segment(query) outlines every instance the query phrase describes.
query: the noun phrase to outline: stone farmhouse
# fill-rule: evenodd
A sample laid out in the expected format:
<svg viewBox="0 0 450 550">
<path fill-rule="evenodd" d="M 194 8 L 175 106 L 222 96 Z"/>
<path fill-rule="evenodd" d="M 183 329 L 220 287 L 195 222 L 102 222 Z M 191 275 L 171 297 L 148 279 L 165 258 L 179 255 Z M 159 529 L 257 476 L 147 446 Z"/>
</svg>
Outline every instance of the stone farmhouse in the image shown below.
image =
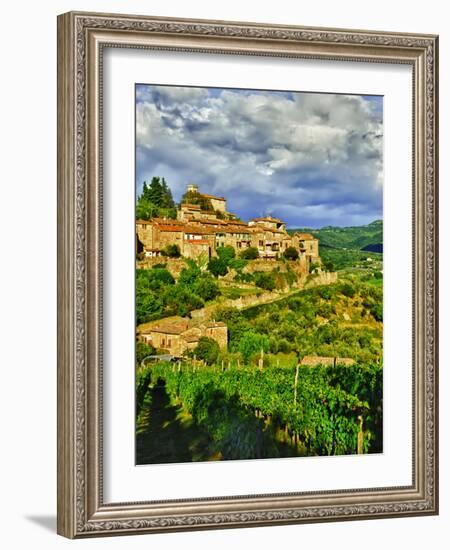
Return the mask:
<svg viewBox="0 0 450 550">
<path fill-rule="evenodd" d="M 168 353 L 177 357 L 181 357 L 185 351 L 192 350 L 196 348 L 201 337 L 208 337 L 216 341 L 222 350 L 227 348 L 228 331 L 226 323 L 221 322 L 209 321 L 199 324 L 194 325 L 189 318 L 175 317 L 168 319 L 164 319 L 141 331 L 140 338 L 143 342 L 151 345 L 158 350 L 166 350 Z"/>
<path fill-rule="evenodd" d="M 261 259 L 276 259 L 291 246 L 297 249 L 301 259 L 310 263 L 319 261 L 318 240 L 308 233 L 287 234 L 285 222 L 271 216 L 254 218 L 246 222 L 241 221 L 233 214 L 227 211 L 227 203 L 226 198 L 200 193 L 196 185 L 190 184 L 186 190 L 209 200 L 213 210 L 202 209 L 199 205 L 182 203 L 177 212 L 177 220 L 158 218 L 136 221 L 136 249 L 146 257 L 159 257 L 168 245 L 178 245 L 182 257 L 196 258 L 203 254 L 212 257 L 217 256 L 217 249 L 224 246 L 232 246 L 238 253 L 246 248 L 253 247 L 257 248 Z"/>
</svg>

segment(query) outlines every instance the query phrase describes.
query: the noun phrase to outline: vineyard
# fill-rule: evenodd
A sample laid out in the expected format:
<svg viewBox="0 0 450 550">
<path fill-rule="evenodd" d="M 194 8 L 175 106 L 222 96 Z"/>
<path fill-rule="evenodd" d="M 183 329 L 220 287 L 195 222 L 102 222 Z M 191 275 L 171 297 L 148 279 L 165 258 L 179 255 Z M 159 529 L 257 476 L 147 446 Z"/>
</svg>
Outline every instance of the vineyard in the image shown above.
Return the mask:
<svg viewBox="0 0 450 550">
<path fill-rule="evenodd" d="M 137 424 L 154 413 L 152 395 L 164 394 L 170 407 L 187 418 L 201 436 L 208 455 L 217 460 L 353 454 L 358 452 L 371 453 L 382 451 L 382 368 L 379 364 L 320 366 L 284 366 L 261 369 L 253 365 L 195 365 L 191 363 L 170 364 L 162 362 L 139 370 L 137 377 Z M 158 439 L 141 433 L 141 447 L 159 446 Z M 145 463 L 138 455 L 138 463 Z"/>
</svg>

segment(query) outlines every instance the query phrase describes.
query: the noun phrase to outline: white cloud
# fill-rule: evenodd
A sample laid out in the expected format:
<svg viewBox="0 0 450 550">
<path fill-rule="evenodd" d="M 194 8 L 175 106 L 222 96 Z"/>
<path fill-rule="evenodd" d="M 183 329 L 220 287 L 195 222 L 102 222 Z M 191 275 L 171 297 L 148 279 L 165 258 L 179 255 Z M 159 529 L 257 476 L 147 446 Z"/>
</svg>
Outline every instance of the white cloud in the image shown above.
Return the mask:
<svg viewBox="0 0 450 550">
<path fill-rule="evenodd" d="M 280 199 L 278 207 L 289 213 L 289 223 L 295 224 L 295 214 L 289 206 L 296 202 L 299 218 L 304 214 L 312 220 L 313 207 L 322 205 L 324 217 L 332 204 L 341 212 L 342 224 L 347 224 L 346 215 L 353 219 L 358 216 L 377 217 L 381 214 L 382 154 L 382 123 L 379 110 L 374 108 L 374 103 L 360 96 L 302 93 L 296 94 L 209 90 L 202 88 L 162 87 L 138 87 L 137 100 L 137 185 L 141 184 L 144 176 L 173 174 L 169 181 L 178 197 L 187 181 L 196 181 L 210 192 L 229 195 L 231 208 L 235 196 L 236 208 L 242 208 L 241 216 L 253 215 L 252 209 L 269 209 L 275 195 Z M 360 205 L 359 214 L 345 204 Z M 156 173 L 156 169 L 166 169 L 166 173 Z"/>
</svg>

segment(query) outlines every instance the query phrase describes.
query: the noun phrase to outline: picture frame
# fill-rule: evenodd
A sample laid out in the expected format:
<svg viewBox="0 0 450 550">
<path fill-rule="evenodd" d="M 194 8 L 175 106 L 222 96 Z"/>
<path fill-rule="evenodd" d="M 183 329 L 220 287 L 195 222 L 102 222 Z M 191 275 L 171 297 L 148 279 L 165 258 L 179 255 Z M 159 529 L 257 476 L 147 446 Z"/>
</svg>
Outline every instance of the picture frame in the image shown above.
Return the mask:
<svg viewBox="0 0 450 550">
<path fill-rule="evenodd" d="M 58 16 L 58 512 L 57 529 L 59 534 L 71 538 L 98 536 L 290 524 L 297 523 L 370 519 L 438 514 L 438 508 L 438 208 L 438 36 L 430 35 L 299 27 L 294 26 L 73 12 Z M 275 60 L 285 58 L 345 62 L 407 65 L 412 69 L 412 181 L 411 185 L 412 219 L 412 360 L 411 389 L 413 408 L 410 423 L 412 433 L 411 484 L 398 486 L 347 488 L 312 491 L 265 492 L 262 484 L 259 494 L 197 498 L 153 499 L 150 490 L 146 501 L 105 502 L 104 454 L 103 335 L 104 268 L 103 263 L 103 129 L 102 125 L 103 55 L 106 48 L 151 51 L 192 52 L 203 55 L 245 55 Z"/>
</svg>

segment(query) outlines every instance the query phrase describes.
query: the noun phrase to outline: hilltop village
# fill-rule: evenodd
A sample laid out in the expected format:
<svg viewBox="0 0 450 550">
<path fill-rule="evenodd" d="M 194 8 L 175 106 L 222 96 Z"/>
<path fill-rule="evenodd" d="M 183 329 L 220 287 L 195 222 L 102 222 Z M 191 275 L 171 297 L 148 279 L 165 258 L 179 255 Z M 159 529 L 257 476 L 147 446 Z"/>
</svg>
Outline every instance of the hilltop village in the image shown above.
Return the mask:
<svg viewBox="0 0 450 550">
<path fill-rule="evenodd" d="M 232 247 L 237 257 L 245 258 L 245 251 L 253 251 L 253 263 L 259 272 L 272 270 L 279 259 L 288 251 L 294 249 L 296 272 L 306 278 L 312 264 L 320 265 L 319 240 L 307 233 L 297 232 L 291 235 L 287 232 L 285 223 L 280 219 L 270 216 L 252 218 L 247 222 L 242 221 L 227 209 L 227 202 L 225 198 L 202 193 L 196 184 L 189 184 L 180 205 L 172 213 L 172 218 L 157 216 L 147 219 L 136 219 L 136 251 L 139 266 L 150 267 L 163 261 L 175 263 L 174 256 L 197 261 L 202 258 L 211 259 L 220 256 L 220 249 L 224 247 Z M 180 357 L 189 350 L 195 350 L 201 338 L 205 337 L 216 341 L 222 350 L 227 348 L 228 328 L 226 324 L 205 315 L 197 319 L 178 316 L 155 321 L 138 330 L 138 339 L 156 349 L 163 350 L 175 357 Z"/>
<path fill-rule="evenodd" d="M 320 261 L 318 247 L 318 239 L 307 233 L 287 234 L 285 222 L 271 216 L 253 218 L 246 222 L 239 220 L 236 215 L 227 211 L 227 202 L 225 198 L 201 193 L 197 185 L 191 184 L 187 186 L 186 200 L 190 198 L 196 203 L 182 202 L 177 211 L 177 219 L 153 218 L 149 220 L 136 220 L 136 250 L 146 257 L 160 257 L 169 246 L 177 246 L 182 257 L 194 259 L 205 253 L 208 257 L 216 256 L 218 247 L 231 246 L 238 254 L 245 249 L 252 247 L 258 249 L 259 259 L 276 260 L 290 247 L 298 251 L 300 259 L 304 259 L 309 264 Z"/>
</svg>

